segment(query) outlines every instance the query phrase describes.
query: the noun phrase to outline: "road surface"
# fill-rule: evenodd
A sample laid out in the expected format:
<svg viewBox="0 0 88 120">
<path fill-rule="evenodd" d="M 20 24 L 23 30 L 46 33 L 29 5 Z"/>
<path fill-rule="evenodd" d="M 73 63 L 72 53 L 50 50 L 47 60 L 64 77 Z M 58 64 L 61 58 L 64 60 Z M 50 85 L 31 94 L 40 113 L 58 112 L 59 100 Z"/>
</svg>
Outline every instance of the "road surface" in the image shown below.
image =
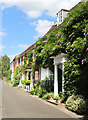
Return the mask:
<svg viewBox="0 0 88 120">
<path fill-rule="evenodd" d="M 29 95 L 30 94 L 20 89 L 12 87 L 4 81 L 2 81 L 2 117 L 5 118 L 71 118 L 70 116 L 63 112 L 58 109 L 56 109 L 58 108 L 53 106 L 49 104 L 48 104 L 45 102 L 34 97 L 33 99 L 33 97 Z"/>
</svg>

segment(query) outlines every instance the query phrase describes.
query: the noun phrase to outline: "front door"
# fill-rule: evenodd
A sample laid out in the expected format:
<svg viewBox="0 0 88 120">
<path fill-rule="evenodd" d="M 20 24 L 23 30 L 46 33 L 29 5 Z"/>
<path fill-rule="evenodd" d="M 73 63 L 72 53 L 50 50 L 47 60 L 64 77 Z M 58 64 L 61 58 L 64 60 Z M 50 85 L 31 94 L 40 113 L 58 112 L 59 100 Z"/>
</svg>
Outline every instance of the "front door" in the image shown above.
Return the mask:
<svg viewBox="0 0 88 120">
<path fill-rule="evenodd" d="M 62 93 L 62 71 L 59 67 L 58 70 L 58 92 L 60 92 L 61 91 Z"/>
</svg>

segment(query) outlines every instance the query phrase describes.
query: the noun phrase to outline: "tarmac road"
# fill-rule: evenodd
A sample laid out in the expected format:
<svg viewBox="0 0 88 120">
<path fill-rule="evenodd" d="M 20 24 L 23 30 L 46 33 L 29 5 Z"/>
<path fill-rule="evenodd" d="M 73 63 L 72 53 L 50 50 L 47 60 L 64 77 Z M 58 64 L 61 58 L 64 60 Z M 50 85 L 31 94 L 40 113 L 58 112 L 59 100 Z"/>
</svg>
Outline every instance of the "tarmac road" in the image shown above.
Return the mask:
<svg viewBox="0 0 88 120">
<path fill-rule="evenodd" d="M 31 96 L 26 92 L 20 89 L 12 87 L 4 81 L 2 81 L 2 117 L 5 118 L 72 118 L 70 117 L 72 116 L 68 115 L 62 111 L 59 110 L 55 107 L 41 100 L 34 98 Z"/>
</svg>

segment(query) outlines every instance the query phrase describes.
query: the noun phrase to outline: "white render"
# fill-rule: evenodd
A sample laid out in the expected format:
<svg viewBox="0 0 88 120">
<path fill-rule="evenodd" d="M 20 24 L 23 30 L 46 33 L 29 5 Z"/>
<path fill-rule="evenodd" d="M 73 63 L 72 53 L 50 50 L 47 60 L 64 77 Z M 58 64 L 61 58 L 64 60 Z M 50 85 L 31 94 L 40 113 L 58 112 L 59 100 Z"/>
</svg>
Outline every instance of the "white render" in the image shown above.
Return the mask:
<svg viewBox="0 0 88 120">
<path fill-rule="evenodd" d="M 23 57 L 23 66 L 24 64 L 24 55 Z"/>
<path fill-rule="evenodd" d="M 20 80 L 19 85 L 21 85 L 21 77 Z"/>
<path fill-rule="evenodd" d="M 25 78 L 25 75 L 23 73 L 22 75 L 22 80 L 26 79 Z"/>
<path fill-rule="evenodd" d="M 58 71 L 56 63 L 54 66 L 54 96 L 58 96 Z"/>
<path fill-rule="evenodd" d="M 43 69 L 45 68 L 41 68 L 41 80 L 44 80 L 47 75 L 48 78 L 50 74 L 51 76 L 52 72 L 48 69 L 50 68 Z"/>
</svg>

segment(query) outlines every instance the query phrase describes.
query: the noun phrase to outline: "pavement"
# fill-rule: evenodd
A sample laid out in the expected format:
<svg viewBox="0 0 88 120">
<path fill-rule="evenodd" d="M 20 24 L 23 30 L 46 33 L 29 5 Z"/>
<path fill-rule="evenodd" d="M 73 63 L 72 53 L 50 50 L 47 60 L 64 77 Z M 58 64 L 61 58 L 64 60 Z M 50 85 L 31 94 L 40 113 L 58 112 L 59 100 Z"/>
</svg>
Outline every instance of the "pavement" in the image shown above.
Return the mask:
<svg viewBox="0 0 88 120">
<path fill-rule="evenodd" d="M 47 102 L 39 98 L 34 96 L 30 96 L 29 93 L 26 92 L 20 89 L 16 88 L 13 87 L 4 81 L 2 81 L 2 118 L 53 118 L 51 119 L 55 120 L 55 118 L 61 118 L 59 119 L 63 118 L 63 120 L 69 119 L 74 120 L 74 117 L 77 120 L 80 118 L 84 117 L 83 116 L 77 115 L 76 114 L 72 112 L 67 110 L 63 104 L 61 104 L 57 106 Z"/>
</svg>

